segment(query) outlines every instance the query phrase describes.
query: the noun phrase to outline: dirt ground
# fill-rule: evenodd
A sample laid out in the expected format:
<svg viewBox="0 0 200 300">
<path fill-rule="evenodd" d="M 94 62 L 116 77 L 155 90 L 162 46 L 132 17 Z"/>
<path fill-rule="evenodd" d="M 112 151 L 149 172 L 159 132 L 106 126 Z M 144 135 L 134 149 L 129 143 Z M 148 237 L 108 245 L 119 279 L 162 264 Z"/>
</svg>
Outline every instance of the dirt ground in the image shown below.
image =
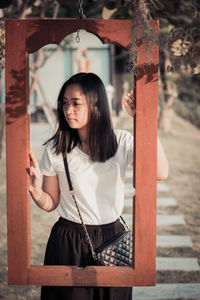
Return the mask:
<svg viewBox="0 0 200 300">
<path fill-rule="evenodd" d="M 169 177 L 166 181 L 170 190 L 170 196 L 176 198 L 179 207 L 163 209 L 159 208 L 159 214 L 183 214 L 186 221 L 186 225 L 182 226 L 159 227 L 158 234 L 182 234 L 190 236 L 193 242 L 193 248 L 180 248 L 166 249 L 158 248 L 156 253 L 160 256 L 197 257 L 200 264 L 200 220 L 199 216 L 200 196 L 200 130 L 196 129 L 194 126 L 174 115 L 173 114 L 172 125 L 172 131 L 169 133 L 159 133 L 160 137 L 168 157 L 170 168 L 170 173 Z M 40 291 L 40 287 L 30 286 L 7 286 L 7 260 L 6 237 L 6 208 L 5 177 L 5 156 L 0 161 L 1 178 L 0 185 L 0 233 L 1 237 L 0 252 L 0 299 L 9 300 L 23 300 L 28 299 L 35 300 L 39 300 Z M 44 251 L 50 229 L 57 218 L 56 212 L 48 213 L 42 211 L 31 201 L 31 262 L 34 264 L 43 264 Z M 157 272 L 157 283 L 173 283 L 177 282 L 188 283 L 200 282 L 200 276 L 199 272 Z M 131 129 L 130 119 L 122 118 L 117 127 L 122 128 Z M 39 159 L 41 153 L 41 149 L 35 147 L 34 152 Z"/>
</svg>

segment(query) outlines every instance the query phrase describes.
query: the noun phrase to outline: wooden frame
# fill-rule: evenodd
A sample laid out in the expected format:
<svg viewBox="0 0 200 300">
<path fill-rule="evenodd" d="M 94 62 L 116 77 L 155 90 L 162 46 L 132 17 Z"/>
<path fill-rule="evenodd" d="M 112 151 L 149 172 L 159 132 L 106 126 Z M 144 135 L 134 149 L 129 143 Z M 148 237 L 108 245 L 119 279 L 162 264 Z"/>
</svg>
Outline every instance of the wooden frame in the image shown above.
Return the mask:
<svg viewBox="0 0 200 300">
<path fill-rule="evenodd" d="M 134 221 L 133 228 L 135 235 L 135 263 L 134 268 L 128 267 L 103 267 L 91 266 L 84 269 L 68 266 L 53 266 L 31 265 L 30 260 L 30 201 L 28 192 L 29 179 L 25 169 L 29 167 L 29 116 L 27 112 L 27 108 L 29 101 L 29 64 L 28 60 L 29 54 L 49 43 L 59 44 L 64 37 L 79 29 L 83 29 L 98 36 L 103 43 L 115 43 L 126 49 L 130 47 L 131 21 L 127 20 L 87 20 L 59 19 L 55 20 L 47 19 L 30 19 L 26 20 L 6 20 L 6 129 L 7 151 L 7 215 L 8 237 L 8 284 L 15 284 L 83 286 L 122 286 L 155 285 L 156 231 L 156 155 L 157 133 L 157 92 L 158 46 L 154 54 L 152 61 L 148 68 L 144 68 L 145 62 L 142 44 L 137 54 L 138 60 L 138 78 L 136 84 L 136 101 L 135 134 L 135 168 L 134 185 L 136 190 L 135 199 L 133 203 L 133 213 Z M 152 22 L 152 27 L 157 28 L 157 22 Z"/>
</svg>

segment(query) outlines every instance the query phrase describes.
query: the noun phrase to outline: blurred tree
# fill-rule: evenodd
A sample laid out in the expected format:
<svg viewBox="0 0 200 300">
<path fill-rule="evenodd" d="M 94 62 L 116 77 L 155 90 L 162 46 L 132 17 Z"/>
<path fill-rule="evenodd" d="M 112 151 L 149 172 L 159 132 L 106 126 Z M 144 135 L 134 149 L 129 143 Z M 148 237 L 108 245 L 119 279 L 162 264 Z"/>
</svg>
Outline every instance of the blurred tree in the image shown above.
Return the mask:
<svg viewBox="0 0 200 300">
<path fill-rule="evenodd" d="M 171 4 L 171 13 L 164 13 L 160 21 L 159 47 L 160 51 L 160 60 L 159 65 L 161 86 L 159 94 L 160 109 L 159 122 L 159 128 L 165 131 L 169 131 L 171 126 L 170 123 L 171 118 L 172 106 L 178 108 L 174 100 L 182 99 L 182 93 L 181 91 L 184 87 L 186 82 L 190 82 L 190 90 L 193 90 L 194 81 L 192 80 L 200 71 L 200 11 L 199 3 L 196 1 L 185 1 L 174 1 Z M 188 116 L 194 114 L 194 112 L 189 111 L 190 106 L 188 106 Z M 191 102 L 195 95 L 191 93 Z"/>
<path fill-rule="evenodd" d="M 137 0 L 133 1 L 129 0 L 105 0 L 105 6 L 106 10 L 111 12 L 108 18 L 132 19 L 134 29 L 132 35 L 133 46 L 130 55 L 131 59 L 129 65 L 130 69 L 136 73 L 137 66 L 135 60 L 137 48 L 141 40 L 145 40 L 146 53 L 151 60 L 151 53 L 149 53 L 149 45 L 152 41 L 156 42 L 156 35 L 151 29 L 148 24 L 148 20 L 153 19 L 159 19 L 160 23 L 159 40 L 160 61 L 159 64 L 160 79 L 159 90 L 159 101 L 160 105 L 159 124 L 160 129 L 166 131 L 170 130 L 171 125 L 172 106 L 178 94 L 180 98 L 182 94 L 179 92 L 182 84 L 176 84 L 177 73 L 187 81 L 186 76 L 192 77 L 200 72 L 200 2 L 197 0 Z M 191 86 L 192 81 L 190 80 Z"/>
</svg>

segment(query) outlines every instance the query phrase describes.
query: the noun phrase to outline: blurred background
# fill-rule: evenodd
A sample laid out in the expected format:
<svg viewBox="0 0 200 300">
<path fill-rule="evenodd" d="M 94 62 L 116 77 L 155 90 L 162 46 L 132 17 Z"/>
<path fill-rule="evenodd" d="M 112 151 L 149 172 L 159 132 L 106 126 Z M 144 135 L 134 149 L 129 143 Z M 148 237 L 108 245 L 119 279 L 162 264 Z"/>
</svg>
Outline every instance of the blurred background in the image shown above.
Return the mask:
<svg viewBox="0 0 200 300">
<path fill-rule="evenodd" d="M 114 128 L 124 129 L 133 132 L 133 121 L 126 113 L 121 105 L 123 96 L 134 87 L 134 78 L 137 74 L 136 52 L 141 40 L 145 38 L 147 42 L 146 49 L 146 55 L 150 61 L 151 52 L 147 45 L 152 41 L 159 41 L 159 87 L 158 132 L 169 160 L 170 172 L 168 179 L 164 182 L 158 182 L 157 190 L 157 286 L 153 288 L 134 288 L 133 299 L 200 299 L 200 220 L 199 216 L 200 194 L 200 83 L 200 5 L 198 0 L 173 1 L 163 0 L 134 1 L 122 0 L 89 0 L 85 1 L 59 0 L 31 1 L 12 0 L 0 2 L 0 163 L 0 209 L 1 213 L 0 224 L 1 241 L 0 248 L 0 299 L 39 299 L 40 288 L 32 286 L 7 286 L 6 193 L 5 112 L 5 80 L 4 76 L 5 60 L 5 19 L 15 18 L 80 18 L 85 14 L 86 18 L 99 19 L 131 19 L 133 24 L 132 49 L 128 52 L 114 44 L 104 44 L 95 36 L 83 30 L 78 33 L 81 41 L 77 42 L 77 33 L 70 34 L 58 45 L 48 45 L 29 55 L 30 67 L 30 103 L 29 107 L 30 121 L 30 145 L 38 160 L 42 157 L 43 143 L 52 135 L 56 127 L 56 102 L 59 91 L 63 83 L 72 75 L 78 72 L 93 72 L 100 76 L 106 87 Z M 40 210 L 31 200 L 31 264 L 43 264 L 44 252 L 50 229 L 58 217 L 56 212 L 47 213 Z M 132 198 L 132 169 L 128 168 L 126 176 L 125 201 L 123 215 L 131 224 Z M 147 22 L 151 19 L 159 19 L 159 36 L 151 30 Z"/>
</svg>

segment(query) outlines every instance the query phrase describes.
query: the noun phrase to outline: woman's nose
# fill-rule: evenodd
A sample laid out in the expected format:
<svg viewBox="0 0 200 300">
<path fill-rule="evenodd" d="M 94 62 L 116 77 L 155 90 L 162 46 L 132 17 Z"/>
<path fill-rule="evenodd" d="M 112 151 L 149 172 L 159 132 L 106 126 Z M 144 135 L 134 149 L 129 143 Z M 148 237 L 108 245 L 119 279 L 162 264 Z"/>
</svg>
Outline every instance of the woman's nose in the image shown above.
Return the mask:
<svg viewBox="0 0 200 300">
<path fill-rule="evenodd" d="M 68 105 L 67 109 L 66 110 L 67 115 L 68 114 L 72 114 L 74 111 L 73 110 L 73 106 L 72 105 Z"/>
</svg>

